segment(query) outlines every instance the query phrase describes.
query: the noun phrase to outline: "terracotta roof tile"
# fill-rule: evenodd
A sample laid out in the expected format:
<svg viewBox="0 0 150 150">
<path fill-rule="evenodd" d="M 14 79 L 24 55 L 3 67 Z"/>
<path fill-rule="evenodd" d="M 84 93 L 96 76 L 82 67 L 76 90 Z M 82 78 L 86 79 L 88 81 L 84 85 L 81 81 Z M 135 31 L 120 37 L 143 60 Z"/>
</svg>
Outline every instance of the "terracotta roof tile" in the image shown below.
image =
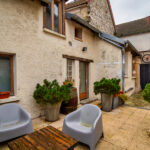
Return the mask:
<svg viewBox="0 0 150 150">
<path fill-rule="evenodd" d="M 116 25 L 116 35 L 120 37 L 125 36 L 127 36 L 137 34 L 143 33 L 150 32 L 150 16 L 148 16 L 148 17 L 133 21 L 125 23 L 118 25 Z"/>
</svg>

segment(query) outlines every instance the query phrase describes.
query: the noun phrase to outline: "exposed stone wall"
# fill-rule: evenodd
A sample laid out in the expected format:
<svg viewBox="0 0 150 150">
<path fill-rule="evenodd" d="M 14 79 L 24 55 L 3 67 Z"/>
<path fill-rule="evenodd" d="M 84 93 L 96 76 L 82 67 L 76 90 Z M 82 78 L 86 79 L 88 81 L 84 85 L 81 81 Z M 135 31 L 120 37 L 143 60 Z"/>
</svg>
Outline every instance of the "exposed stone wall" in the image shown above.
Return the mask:
<svg viewBox="0 0 150 150">
<path fill-rule="evenodd" d="M 66 79 L 66 59 L 62 58 L 62 54 L 65 54 L 89 59 L 93 59 L 94 62 L 89 64 L 89 97 L 94 98 L 96 97 L 93 91 L 93 83 L 97 80 L 99 80 L 103 77 L 120 77 L 121 67 L 121 53 L 120 49 L 104 41 L 97 37 L 94 33 L 83 27 L 83 42 L 75 40 L 74 36 L 74 32 L 75 26 L 79 26 L 72 21 L 66 20 L 66 35 L 64 38 L 60 37 L 48 32 L 43 31 L 43 8 L 41 5 L 39 0 L 31 1 L 33 0 L 6 0 L 4 1 L 0 0 L 0 53 L 11 53 L 15 54 L 14 61 L 15 85 L 15 97 L 20 100 L 19 104 L 23 107 L 29 112 L 30 112 L 33 118 L 37 117 L 41 114 L 43 114 L 42 108 L 37 104 L 33 98 L 33 92 L 37 83 L 41 83 L 45 79 L 51 80 L 56 79 L 61 83 Z M 78 89 L 78 97 L 79 95 L 79 61 L 75 61 L 75 72 L 74 76 L 75 80 L 75 85 Z M 82 52 L 82 47 L 87 47 L 87 52 Z M 72 45 L 69 44 L 71 41 Z"/>
<path fill-rule="evenodd" d="M 89 15 L 91 20 L 90 23 L 91 24 L 100 30 L 106 33 L 113 35 L 114 33 L 114 28 L 112 20 L 110 11 L 108 7 L 107 1 L 105 0 L 91 0 L 89 6 L 90 4 L 90 11 Z"/>
</svg>

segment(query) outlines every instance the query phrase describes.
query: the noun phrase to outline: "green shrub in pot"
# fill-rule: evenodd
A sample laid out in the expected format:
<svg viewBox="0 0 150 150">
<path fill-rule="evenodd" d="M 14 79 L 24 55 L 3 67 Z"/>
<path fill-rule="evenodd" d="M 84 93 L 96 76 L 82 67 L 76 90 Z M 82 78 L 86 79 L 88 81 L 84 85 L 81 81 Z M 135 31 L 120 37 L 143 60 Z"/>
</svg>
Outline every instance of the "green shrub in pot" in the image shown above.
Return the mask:
<svg viewBox="0 0 150 150">
<path fill-rule="evenodd" d="M 150 101 L 150 83 L 147 83 L 144 89 L 142 94 L 143 94 L 144 99 L 148 101 L 149 103 Z"/>
<path fill-rule="evenodd" d="M 43 82 L 43 85 L 41 85 L 38 83 L 34 92 L 33 96 L 37 103 L 40 104 L 45 104 L 46 106 L 46 120 L 50 121 L 54 121 L 58 119 L 59 112 L 61 103 L 63 101 L 67 103 L 70 100 L 71 96 L 71 92 L 67 85 L 58 85 L 60 84 L 56 81 L 58 80 L 52 80 L 54 81 L 50 82 L 49 81 L 45 79 Z M 56 110 L 57 108 L 57 112 Z"/>
<path fill-rule="evenodd" d="M 96 81 L 94 84 L 94 92 L 96 95 L 101 93 L 102 95 L 102 109 L 105 111 L 111 111 L 112 109 L 112 96 L 120 91 L 121 88 L 119 84 L 120 83 L 120 79 L 113 78 L 111 79 L 102 78 L 100 81 Z"/>
</svg>

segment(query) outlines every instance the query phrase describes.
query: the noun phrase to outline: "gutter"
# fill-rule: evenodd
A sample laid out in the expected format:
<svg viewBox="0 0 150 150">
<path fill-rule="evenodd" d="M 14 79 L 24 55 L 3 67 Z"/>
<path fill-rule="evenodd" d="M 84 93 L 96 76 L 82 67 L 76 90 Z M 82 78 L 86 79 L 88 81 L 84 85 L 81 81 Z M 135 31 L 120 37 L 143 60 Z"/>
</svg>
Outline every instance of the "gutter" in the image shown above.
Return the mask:
<svg viewBox="0 0 150 150">
<path fill-rule="evenodd" d="M 125 68 L 125 49 L 127 45 L 127 43 L 125 43 L 122 45 L 120 45 L 120 44 L 113 41 L 112 42 L 112 38 L 111 40 L 105 37 L 100 33 L 99 35 L 99 39 L 100 38 L 118 47 L 121 49 L 122 57 L 122 87 L 121 85 L 123 93 L 125 90 L 124 86 L 125 82 L 124 80 Z"/>
</svg>

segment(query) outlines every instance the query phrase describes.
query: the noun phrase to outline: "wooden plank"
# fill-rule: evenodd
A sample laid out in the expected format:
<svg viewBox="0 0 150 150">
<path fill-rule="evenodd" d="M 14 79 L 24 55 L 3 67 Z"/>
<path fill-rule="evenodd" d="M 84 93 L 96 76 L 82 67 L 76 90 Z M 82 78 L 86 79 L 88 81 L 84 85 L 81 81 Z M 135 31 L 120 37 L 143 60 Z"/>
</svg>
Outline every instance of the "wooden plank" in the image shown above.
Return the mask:
<svg viewBox="0 0 150 150">
<path fill-rule="evenodd" d="M 79 57 L 75 56 L 64 55 L 63 53 L 62 57 L 65 58 L 72 59 L 73 60 L 77 60 L 85 62 L 95 62 L 93 60 Z"/>
<path fill-rule="evenodd" d="M 57 149 L 61 150 L 65 150 L 69 148 L 67 147 L 66 147 L 61 143 L 57 140 L 59 139 L 54 138 L 54 136 L 53 136 L 49 133 L 47 131 L 45 132 L 42 130 L 43 135 L 47 137 L 50 143 L 51 142 L 53 145 L 55 150 L 56 146 L 57 148 Z M 50 137 L 50 138 L 49 139 L 49 137 Z"/>
<path fill-rule="evenodd" d="M 51 3 L 51 30 L 54 31 L 54 0 L 52 0 Z"/>
<path fill-rule="evenodd" d="M 60 0 L 58 4 L 59 12 L 59 16 L 58 14 L 59 20 L 59 33 L 62 34 L 62 4 Z"/>
<path fill-rule="evenodd" d="M 62 26 L 63 30 L 63 32 L 62 32 L 64 36 L 65 34 L 65 0 L 62 0 L 62 7 L 63 11 L 62 9 L 63 16 L 62 14 L 63 18 L 63 22 L 62 20 L 63 24 Z"/>
<path fill-rule="evenodd" d="M 14 71 L 13 64 L 13 56 L 11 56 L 10 59 L 10 78 L 11 76 L 10 80 L 11 84 L 10 82 L 10 94 L 13 95 L 14 95 L 14 74 L 13 69 Z"/>
<path fill-rule="evenodd" d="M 9 148 L 12 150 L 49 150 L 68 150 L 73 148 L 78 142 L 78 141 L 71 137 L 56 129 L 53 127 L 49 126 L 34 132 L 25 136 L 12 141 L 8 143 Z"/>
<path fill-rule="evenodd" d="M 43 28 L 46 28 L 46 7 L 44 5 L 43 10 Z"/>
<path fill-rule="evenodd" d="M 46 127 L 51 130 L 56 131 L 54 132 L 61 136 L 61 139 L 62 137 L 65 141 L 65 138 L 67 143 L 69 141 L 72 142 L 73 145 L 74 143 L 79 142 L 77 140 L 64 133 L 63 132 L 58 130 L 55 128 L 51 126 Z"/>
</svg>

